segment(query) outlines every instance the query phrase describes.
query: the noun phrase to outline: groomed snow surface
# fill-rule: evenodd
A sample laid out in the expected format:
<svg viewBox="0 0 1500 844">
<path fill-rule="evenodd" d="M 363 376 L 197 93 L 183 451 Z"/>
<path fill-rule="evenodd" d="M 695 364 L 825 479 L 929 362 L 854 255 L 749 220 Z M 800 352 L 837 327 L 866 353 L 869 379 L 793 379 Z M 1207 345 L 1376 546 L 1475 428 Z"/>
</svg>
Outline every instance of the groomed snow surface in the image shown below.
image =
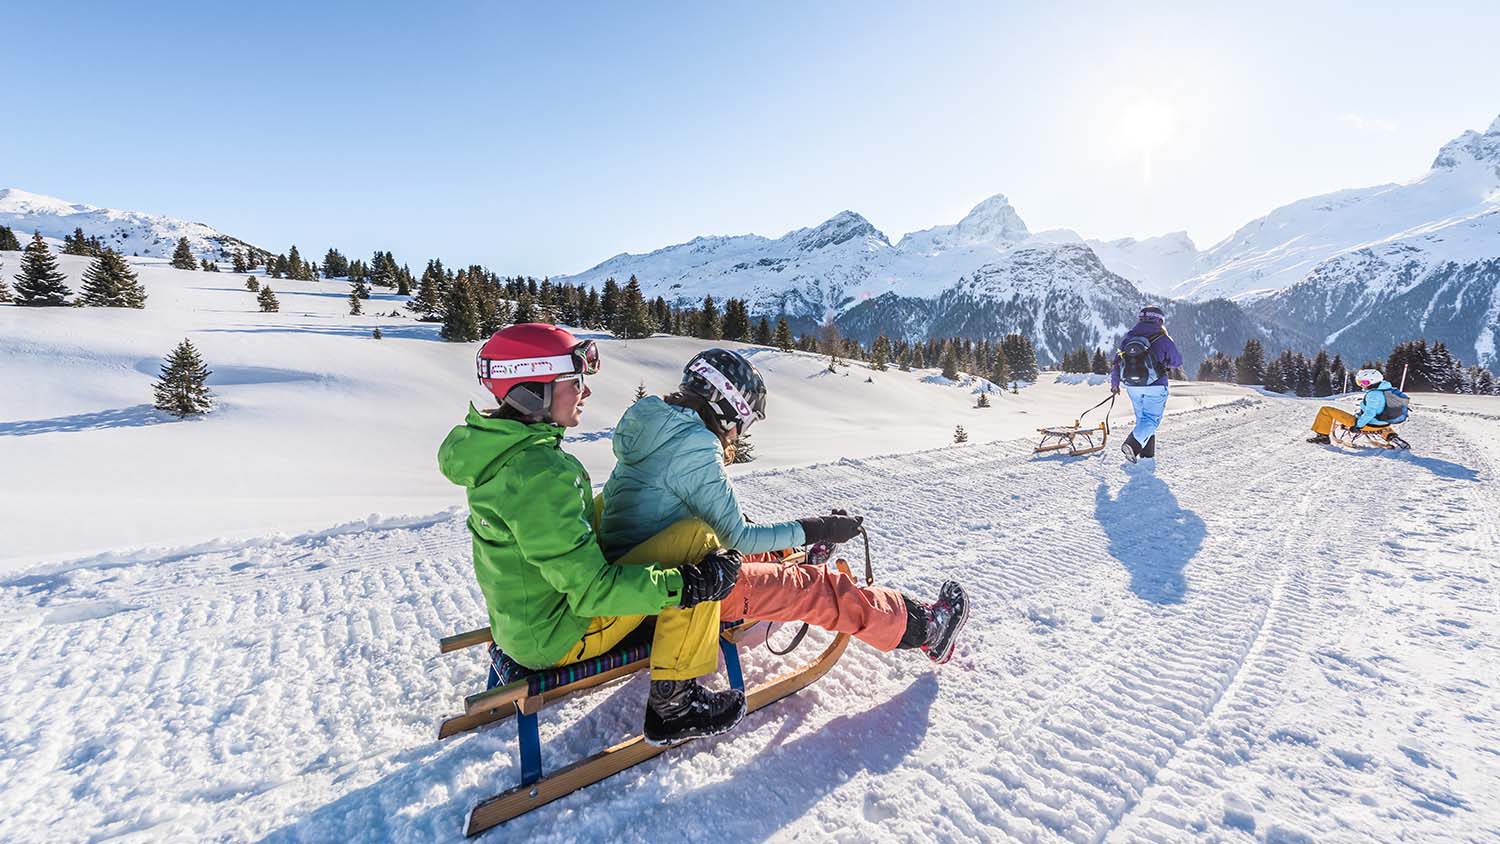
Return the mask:
<svg viewBox="0 0 1500 844">
<path fill-rule="evenodd" d="M 839 505 L 867 515 L 878 581 L 929 598 L 947 576 L 965 582 L 974 608 L 954 661 L 938 669 L 911 652 L 880 654 L 856 642 L 828 676 L 719 739 L 694 742 L 502 826 L 483 841 L 958 841 L 1491 842 L 1500 839 L 1500 704 L 1497 688 L 1500 400 L 1424 396 L 1404 429 L 1411 453 L 1351 452 L 1301 442 L 1317 403 L 1210 385 L 1177 385 L 1155 464 L 1124 466 L 1114 448 L 1092 458 L 1033 458 L 1031 428 L 1067 422 L 1105 393 L 1086 378 L 1045 379 L 973 410 L 975 383 L 952 385 L 931 372 L 822 374 L 814 356 L 755 353 L 772 386 L 771 419 L 754 430 L 758 462 L 735 469 L 742 502 L 757 520 L 796 517 Z M 518 779 L 513 722 L 436 742 L 436 724 L 483 684 L 481 653 L 437 654 L 436 637 L 483 623 L 457 492 L 436 476 L 434 448 L 472 396 L 472 345 L 445 345 L 408 319 L 345 316 L 343 284 L 275 282 L 284 312 L 258 315 L 241 277 L 144 267 L 147 311 L 0 309 L 0 489 L 8 570 L 0 581 L 0 841 L 416 842 L 461 840 L 466 810 Z M 609 430 L 641 381 L 660 392 L 701 341 L 604 341 L 605 370 L 568 445 L 602 482 L 609 469 Z M 544 764 L 552 770 L 639 730 L 646 678 L 636 676 L 543 711 Z M 219 411 L 200 421 L 164 421 L 148 409 L 151 363 L 190 335 L 222 380 Z M 745 654 L 750 683 L 788 664 L 758 648 Z M 827 636 L 814 633 L 794 656 L 807 659 Z M 949 443 L 960 422 L 972 441 Z"/>
</svg>

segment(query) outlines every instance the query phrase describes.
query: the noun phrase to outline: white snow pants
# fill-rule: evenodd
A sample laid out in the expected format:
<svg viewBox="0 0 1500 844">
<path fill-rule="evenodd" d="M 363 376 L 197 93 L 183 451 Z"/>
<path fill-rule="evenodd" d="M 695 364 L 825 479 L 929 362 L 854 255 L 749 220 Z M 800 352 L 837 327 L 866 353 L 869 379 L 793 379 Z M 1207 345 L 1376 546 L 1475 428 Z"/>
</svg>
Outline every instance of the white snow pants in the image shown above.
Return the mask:
<svg viewBox="0 0 1500 844">
<path fill-rule="evenodd" d="M 1156 432 L 1163 417 L 1168 396 L 1168 386 L 1147 386 L 1141 387 L 1126 385 L 1124 387 L 1131 400 L 1135 416 L 1135 425 L 1133 436 L 1137 443 L 1144 445 Z"/>
</svg>

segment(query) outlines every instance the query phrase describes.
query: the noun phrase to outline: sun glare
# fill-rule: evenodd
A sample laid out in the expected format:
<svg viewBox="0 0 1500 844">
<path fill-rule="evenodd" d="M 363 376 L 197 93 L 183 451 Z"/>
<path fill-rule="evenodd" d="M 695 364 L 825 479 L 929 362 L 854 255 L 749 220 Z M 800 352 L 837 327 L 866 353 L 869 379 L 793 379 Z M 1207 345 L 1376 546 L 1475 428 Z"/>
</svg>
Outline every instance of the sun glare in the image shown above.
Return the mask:
<svg viewBox="0 0 1500 844">
<path fill-rule="evenodd" d="M 1128 149 L 1140 152 L 1142 164 L 1142 178 L 1149 181 L 1151 174 L 1151 163 L 1153 151 L 1161 146 L 1171 137 L 1175 122 L 1175 116 L 1171 107 L 1164 103 L 1153 99 L 1143 99 L 1127 104 L 1120 117 L 1118 137 Z"/>
</svg>

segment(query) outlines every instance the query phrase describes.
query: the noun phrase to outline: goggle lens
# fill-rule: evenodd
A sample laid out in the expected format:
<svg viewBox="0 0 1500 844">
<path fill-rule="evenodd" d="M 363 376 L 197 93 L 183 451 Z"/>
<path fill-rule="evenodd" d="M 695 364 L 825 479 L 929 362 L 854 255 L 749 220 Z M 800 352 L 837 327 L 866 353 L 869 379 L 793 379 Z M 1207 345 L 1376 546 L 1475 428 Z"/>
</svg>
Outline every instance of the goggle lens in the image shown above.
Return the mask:
<svg viewBox="0 0 1500 844">
<path fill-rule="evenodd" d="M 600 368 L 600 359 L 597 344 L 592 340 L 586 340 L 572 349 L 572 356 L 575 362 L 578 372 L 587 375 L 596 374 Z"/>
</svg>

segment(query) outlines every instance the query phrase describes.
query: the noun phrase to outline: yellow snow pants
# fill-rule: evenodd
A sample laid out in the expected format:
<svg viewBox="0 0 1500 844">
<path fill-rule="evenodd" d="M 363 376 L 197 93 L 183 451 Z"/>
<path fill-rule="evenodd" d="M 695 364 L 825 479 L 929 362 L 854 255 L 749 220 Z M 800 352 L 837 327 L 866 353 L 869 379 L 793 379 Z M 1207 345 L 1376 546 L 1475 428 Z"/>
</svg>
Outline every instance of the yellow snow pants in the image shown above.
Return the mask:
<svg viewBox="0 0 1500 844">
<path fill-rule="evenodd" d="M 670 607 L 657 614 L 650 661 L 650 677 L 659 680 L 685 680 L 713 673 L 717 669 L 720 610 L 719 602 L 702 602 L 690 608 Z M 614 563 L 620 565 L 657 564 L 662 569 L 699 561 L 708 552 L 721 547 L 718 536 L 701 521 L 690 519 L 674 524 L 632 549 Z M 563 665 L 595 657 L 612 649 L 649 616 L 647 615 L 594 617 L 583 637 L 556 665 Z"/>
<path fill-rule="evenodd" d="M 1311 428 L 1315 433 L 1326 436 L 1330 434 L 1334 422 L 1338 422 L 1346 427 L 1352 427 L 1357 417 L 1347 411 L 1331 406 L 1321 406 Z"/>
</svg>

